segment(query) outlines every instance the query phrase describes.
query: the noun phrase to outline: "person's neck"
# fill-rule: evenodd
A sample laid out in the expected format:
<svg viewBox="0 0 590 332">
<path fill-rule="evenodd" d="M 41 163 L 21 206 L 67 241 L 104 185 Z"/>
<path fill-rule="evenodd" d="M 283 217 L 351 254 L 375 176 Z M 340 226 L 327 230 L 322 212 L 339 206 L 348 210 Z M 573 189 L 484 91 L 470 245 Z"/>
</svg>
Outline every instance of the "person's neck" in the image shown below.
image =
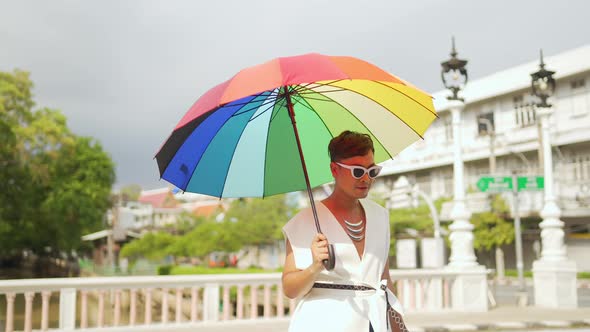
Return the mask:
<svg viewBox="0 0 590 332">
<path fill-rule="evenodd" d="M 339 211 L 353 212 L 355 209 L 360 208 L 360 204 L 359 199 L 350 196 L 338 191 L 334 191 L 326 200 L 331 207 Z"/>
</svg>

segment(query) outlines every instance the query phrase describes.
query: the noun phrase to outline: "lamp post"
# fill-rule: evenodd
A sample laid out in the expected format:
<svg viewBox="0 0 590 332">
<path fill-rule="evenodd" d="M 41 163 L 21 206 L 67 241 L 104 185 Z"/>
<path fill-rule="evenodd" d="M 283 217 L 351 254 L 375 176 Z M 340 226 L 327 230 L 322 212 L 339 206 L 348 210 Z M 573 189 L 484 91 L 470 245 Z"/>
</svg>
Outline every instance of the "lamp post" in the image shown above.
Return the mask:
<svg viewBox="0 0 590 332">
<path fill-rule="evenodd" d="M 577 307 L 576 278 L 576 267 L 575 262 L 567 260 L 564 239 L 563 223 L 560 219 L 561 211 L 557 204 L 553 189 L 554 184 L 552 155 L 549 128 L 549 118 L 553 113 L 552 106 L 548 101 L 555 91 L 556 83 L 553 76 L 556 72 L 545 69 L 542 50 L 540 56 L 540 70 L 531 74 L 532 82 L 532 94 L 538 99 L 537 108 L 537 114 L 541 123 L 542 133 L 544 184 L 544 205 L 540 214 L 543 220 L 540 224 L 541 232 L 542 249 L 541 258 L 533 263 L 533 267 L 535 290 L 535 305 L 546 307 Z"/>
<path fill-rule="evenodd" d="M 457 58 L 457 52 L 455 48 L 455 42 L 453 37 L 452 42 L 451 58 L 441 63 L 442 67 L 441 76 L 444 86 L 452 92 L 452 95 L 448 97 L 452 118 L 452 122 L 454 146 L 454 161 L 453 165 L 454 177 L 454 194 L 453 207 L 450 215 L 453 221 L 450 227 L 451 233 L 449 238 L 451 242 L 451 251 L 449 267 L 468 267 L 477 266 L 476 259 L 473 247 L 473 226 L 469 221 L 471 213 L 467 208 L 465 200 L 464 173 L 464 168 L 462 156 L 461 127 L 461 112 L 465 106 L 463 98 L 459 96 L 459 92 L 463 89 L 468 79 L 467 71 L 466 67 L 467 61 Z"/>
</svg>

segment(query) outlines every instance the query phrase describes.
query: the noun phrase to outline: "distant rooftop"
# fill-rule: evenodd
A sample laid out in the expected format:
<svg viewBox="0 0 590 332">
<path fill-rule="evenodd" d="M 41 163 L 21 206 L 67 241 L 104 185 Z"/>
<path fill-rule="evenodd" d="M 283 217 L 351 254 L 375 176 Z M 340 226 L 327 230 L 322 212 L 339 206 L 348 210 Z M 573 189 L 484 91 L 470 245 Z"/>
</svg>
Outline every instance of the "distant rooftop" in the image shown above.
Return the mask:
<svg viewBox="0 0 590 332">
<path fill-rule="evenodd" d="M 168 188 L 162 188 L 164 189 L 159 189 L 144 191 L 142 191 L 138 199 L 139 202 L 144 203 L 151 204 L 155 208 L 173 208 L 178 206 L 178 201 L 174 197 L 170 189 Z"/>
</svg>

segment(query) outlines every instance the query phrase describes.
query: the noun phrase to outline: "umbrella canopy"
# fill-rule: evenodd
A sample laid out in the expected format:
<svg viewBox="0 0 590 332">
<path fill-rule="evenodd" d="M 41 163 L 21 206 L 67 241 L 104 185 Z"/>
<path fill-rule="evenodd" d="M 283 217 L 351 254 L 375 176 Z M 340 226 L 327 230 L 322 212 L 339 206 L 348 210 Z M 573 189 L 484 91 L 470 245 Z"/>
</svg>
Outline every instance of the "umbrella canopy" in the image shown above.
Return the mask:
<svg viewBox="0 0 590 332">
<path fill-rule="evenodd" d="M 278 58 L 257 66 L 244 69 L 227 81 L 216 86 L 200 97 L 179 122 L 156 155 L 160 177 L 185 191 L 220 197 L 262 197 L 282 193 L 304 190 L 332 181 L 327 147 L 330 140 L 346 129 L 369 134 L 375 144 L 375 161 L 379 163 L 391 158 L 421 137 L 436 116 L 431 96 L 402 80 L 365 61 L 353 57 L 307 54 L 298 56 Z"/>
</svg>

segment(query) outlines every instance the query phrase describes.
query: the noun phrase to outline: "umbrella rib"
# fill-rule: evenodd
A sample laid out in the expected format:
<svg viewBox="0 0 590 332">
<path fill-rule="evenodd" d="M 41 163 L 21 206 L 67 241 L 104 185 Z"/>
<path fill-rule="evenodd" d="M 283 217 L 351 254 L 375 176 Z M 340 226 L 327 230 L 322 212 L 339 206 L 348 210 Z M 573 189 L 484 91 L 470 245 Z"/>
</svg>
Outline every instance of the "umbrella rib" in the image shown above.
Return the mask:
<svg viewBox="0 0 590 332">
<path fill-rule="evenodd" d="M 266 103 L 264 104 L 270 104 L 266 109 L 262 111 L 258 114 L 250 119 L 250 120 L 247 121 L 250 122 L 254 120 L 268 111 L 273 108 L 276 104 L 277 97 L 272 102 Z"/>
<path fill-rule="evenodd" d="M 281 108 L 285 106 L 286 106 L 286 101 L 285 97 L 281 97 L 280 100 L 278 99 L 276 100 L 279 100 L 276 104 L 275 102 L 275 107 Z M 271 123 L 275 120 L 274 119 L 278 114 L 278 112 L 276 112 L 271 118 L 269 122 L 270 123 Z"/>
<path fill-rule="evenodd" d="M 313 107 L 306 102 L 305 103 L 301 101 L 305 101 L 307 99 L 314 99 L 312 98 L 307 98 L 302 97 L 295 99 L 296 98 L 292 98 L 293 104 L 294 107 L 296 105 L 294 104 L 299 104 L 311 111 L 315 113 L 319 116 Z M 293 97 L 295 96 L 299 96 L 298 92 L 297 94 L 294 94 Z M 299 99 L 301 100 L 296 100 Z M 320 118 L 321 120 L 321 117 Z"/>
<path fill-rule="evenodd" d="M 401 121 L 409 128 L 413 131 L 422 139 L 424 139 L 424 137 L 420 134 L 411 126 L 405 121 L 395 113 L 390 111 L 389 113 L 393 114 L 396 117 Z M 368 99 L 379 105 L 385 109 L 387 110 L 389 109 L 374 99 L 368 96 L 357 91 L 351 90 L 346 90 L 357 94 L 363 96 Z M 438 117 L 438 115 L 429 110 L 429 109 L 420 103 L 416 101 L 402 92 L 396 89 L 389 87 L 393 90 L 408 97 L 410 99 L 414 101 L 419 105 L 426 109 L 429 113 L 435 115 L 433 116 Z M 375 81 L 371 81 L 373 82 L 380 83 L 376 81 Z"/>
<path fill-rule="evenodd" d="M 308 109 L 314 113 L 315 113 L 318 118 L 322 123 L 331 136 L 334 137 L 333 134 L 330 129 L 327 125 L 324 120 L 321 116 L 307 101 L 308 98 L 302 96 L 300 97 L 301 101 L 298 101 L 299 104 Z M 299 93 L 296 94 L 299 95 Z"/>
<path fill-rule="evenodd" d="M 218 106 L 212 109 L 212 111 L 214 111 L 218 110 L 218 109 L 229 105 L 234 106 L 242 106 L 247 105 L 251 102 L 246 102 L 234 103 L 231 101 L 226 103 L 218 105 Z M 260 96 L 265 93 L 268 93 L 268 90 L 255 94 L 249 96 L 259 96 Z M 273 92 L 270 92 L 269 96 L 276 95 L 276 94 L 273 89 Z M 248 97 L 248 96 L 243 96 L 245 97 L 241 97 L 240 99 Z"/>
<path fill-rule="evenodd" d="M 334 80 L 322 82 L 323 83 L 317 82 L 312 82 L 298 85 L 292 89 L 299 93 L 299 91 L 306 90 L 312 90 L 308 88 L 308 87 L 312 85 L 317 86 L 333 86 L 329 85 L 343 80 L 339 79 L 340 80 Z"/>
<path fill-rule="evenodd" d="M 395 88 L 388 85 L 381 81 L 371 80 L 367 80 L 381 85 L 386 87 L 399 93 L 410 99 L 434 115 L 438 118 L 439 116 L 429 108 L 410 96 L 403 92 Z M 334 87 L 331 85 L 337 82 L 344 81 L 342 80 L 333 80 L 333 81 L 322 83 L 313 83 L 313 84 L 317 84 L 317 86 L 327 86 Z M 346 89 L 342 88 L 342 90 L 326 91 L 325 91 L 321 93 L 330 92 L 334 92 L 345 91 L 349 89 Z M 307 86 L 311 85 L 312 83 L 308 84 L 307 85 Z M 307 89 L 313 91 L 315 91 L 312 89 Z"/>
<path fill-rule="evenodd" d="M 269 120 L 267 128 L 266 138 L 265 151 L 266 151 L 264 155 L 265 160 L 264 161 L 264 167 L 262 183 L 262 193 L 261 197 L 264 198 L 265 196 L 266 177 L 267 161 L 267 153 L 268 149 L 269 141 L 270 128 L 273 121 L 277 114 L 274 114 Z M 272 108 L 274 110 L 278 103 L 286 99 L 282 95 L 281 97 L 275 98 L 275 103 Z M 277 95 L 280 96 L 280 95 L 281 88 L 277 88 Z"/>
<path fill-rule="evenodd" d="M 277 98 L 273 99 L 268 98 L 268 97 L 272 96 L 272 94 L 267 97 L 267 100 L 261 104 L 257 106 L 249 108 L 245 110 L 241 110 L 232 115 L 232 117 L 241 115 L 245 113 L 247 113 L 253 110 L 261 107 L 266 105 L 274 103 L 276 99 Z M 262 96 L 262 94 L 257 95 L 260 96 Z M 253 119 L 249 120 L 250 121 Z"/>
<path fill-rule="evenodd" d="M 325 96 L 321 93 L 319 92 L 315 92 L 320 95 L 321 95 L 335 104 L 339 106 L 344 110 L 345 110 L 353 117 L 357 120 L 359 124 L 365 128 L 373 137 L 377 138 L 377 137 L 373 132 L 373 131 L 368 128 L 364 123 L 365 122 L 360 121 L 357 116 L 341 104 L 338 102 L 327 96 Z M 379 143 L 383 148 L 383 149 L 392 160 L 394 158 L 393 157 L 389 151 L 385 148 L 381 142 L 377 139 Z M 323 119 L 318 115 L 322 121 L 323 123 Z M 305 99 L 305 96 L 301 98 Z M 417 135 L 421 137 L 419 134 Z"/>
</svg>

